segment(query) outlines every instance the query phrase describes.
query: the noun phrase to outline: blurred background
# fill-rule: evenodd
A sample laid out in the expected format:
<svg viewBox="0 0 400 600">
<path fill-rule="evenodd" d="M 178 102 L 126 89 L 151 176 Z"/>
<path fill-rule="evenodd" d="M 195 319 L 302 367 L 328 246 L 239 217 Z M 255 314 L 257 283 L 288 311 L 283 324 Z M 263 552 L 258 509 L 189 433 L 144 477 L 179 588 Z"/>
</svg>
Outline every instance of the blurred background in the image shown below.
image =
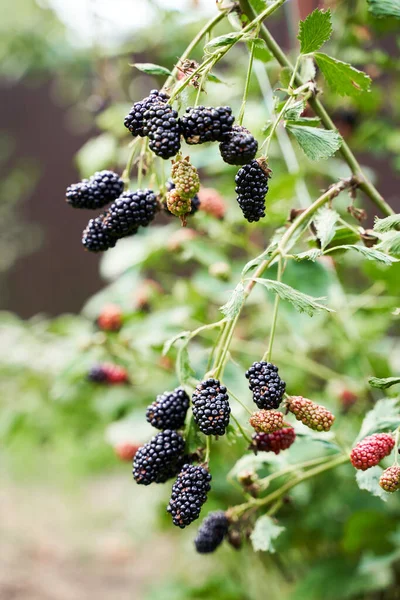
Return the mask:
<svg viewBox="0 0 400 600">
<path fill-rule="evenodd" d="M 165 512 L 165 489 L 142 489 L 132 484 L 129 462 L 122 462 L 124 444 L 142 443 L 152 434 L 144 423 L 143 409 L 157 394 L 176 386 L 173 355 L 160 358 L 163 342 L 176 333 L 216 319 L 245 262 L 262 250 L 273 229 L 284 222 L 291 208 L 306 205 L 326 185 L 349 172 L 339 156 L 323 164 L 306 162 L 286 137 L 272 148 L 274 177 L 268 224 L 245 228 L 234 202 L 233 169 L 216 162 L 215 150 L 196 148 L 191 152 L 204 186 L 218 191 L 225 220 L 204 212 L 185 233 L 164 215 L 138 239 L 125 240 L 103 258 L 84 252 L 80 242 L 87 215 L 69 208 L 64 201 L 66 186 L 105 167 L 122 172 L 128 156 L 129 135 L 122 122 L 131 105 L 165 80 L 133 69 L 132 63 L 155 63 L 171 69 L 193 36 L 215 12 L 215 2 L 204 0 L 5 0 L 0 23 L 0 301 L 2 334 L 0 339 L 2 482 L 0 493 L 0 599 L 5 600 L 157 599 L 212 598 L 223 600 L 270 598 L 314 599 L 325 598 L 399 598 L 400 516 L 398 501 L 390 507 L 356 489 L 350 471 L 330 476 L 332 489 L 340 485 L 341 497 L 326 497 L 326 480 L 295 493 L 301 518 L 286 514 L 289 553 L 264 556 L 245 550 L 222 549 L 219 562 L 194 555 L 191 532 L 173 531 Z M 369 375 L 386 376 L 400 366 L 396 324 L 391 317 L 398 295 L 398 269 L 346 263 L 342 271 L 320 263 L 288 269 L 287 277 L 314 296 L 331 296 L 351 316 L 353 330 L 321 329 L 322 322 L 283 311 L 283 324 L 278 333 L 278 354 L 293 386 L 323 398 L 342 415 L 344 430 L 354 431 L 374 399 L 361 383 Z M 335 26 L 329 53 L 366 71 L 373 80 L 372 92 L 349 101 L 325 91 L 323 99 L 340 130 L 388 202 L 399 212 L 400 132 L 399 32 L 397 20 L 373 19 L 364 0 L 290 0 L 271 22 L 271 30 L 287 53 L 296 52 L 298 21 L 318 6 L 333 8 Z M 216 67 L 217 81 L 209 83 L 204 104 L 229 104 L 238 113 L 247 65 L 246 47 L 239 45 Z M 270 117 L 272 89 L 278 86 L 280 71 L 274 61 L 256 60 L 245 124 L 262 140 L 262 129 Z M 246 447 L 236 445 L 221 449 L 215 458 L 216 482 L 210 508 L 224 507 L 241 499 L 225 476 Z M 262 352 L 259 324 L 271 307 L 261 291 L 251 302 L 239 335 L 250 341 L 239 361 L 245 366 Z M 99 359 L 123 364 L 132 374 L 133 386 L 103 390 L 85 381 L 85 373 Z M 125 318 L 121 334 L 103 335 L 95 325 L 100 310 L 109 301 L 120 306 Z M 199 375 L 206 362 L 206 348 L 200 345 L 193 348 L 193 364 Z M 239 392 L 248 393 L 233 364 L 226 375 Z M 373 223 L 374 209 L 365 198 L 358 204 L 366 209 L 365 229 Z M 293 366 L 293 341 L 304 358 L 301 368 Z M 235 16 L 218 27 L 218 34 L 233 29 Z M 357 294 L 369 289 L 366 305 L 359 309 Z M 327 370 L 318 375 L 318 364 L 324 363 Z M 350 293 L 343 298 L 341 282 Z M 314 495 L 320 508 L 313 512 Z M 192 58 L 202 58 L 199 47 Z"/>
</svg>

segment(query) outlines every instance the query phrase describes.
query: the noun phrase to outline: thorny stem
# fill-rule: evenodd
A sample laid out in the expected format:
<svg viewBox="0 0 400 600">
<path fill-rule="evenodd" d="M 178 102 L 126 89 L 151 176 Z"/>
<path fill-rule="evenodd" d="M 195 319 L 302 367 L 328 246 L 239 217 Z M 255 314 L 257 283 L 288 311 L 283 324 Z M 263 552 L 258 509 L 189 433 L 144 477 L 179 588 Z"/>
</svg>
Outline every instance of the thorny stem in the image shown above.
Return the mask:
<svg viewBox="0 0 400 600">
<path fill-rule="evenodd" d="M 276 328 L 277 320 L 280 298 L 277 293 L 275 297 L 274 306 L 271 327 L 268 349 L 262 358 L 262 361 L 270 362 L 271 358 L 274 339 Z M 283 260 L 281 255 L 278 262 L 277 282 L 280 282 L 282 278 L 283 268 Z"/>
<path fill-rule="evenodd" d="M 255 43 L 251 42 L 250 54 L 249 59 L 248 68 L 246 78 L 245 85 L 242 102 L 239 114 L 237 121 L 241 127 L 243 121 L 245 110 L 250 83 L 253 64 L 254 58 Z"/>
</svg>

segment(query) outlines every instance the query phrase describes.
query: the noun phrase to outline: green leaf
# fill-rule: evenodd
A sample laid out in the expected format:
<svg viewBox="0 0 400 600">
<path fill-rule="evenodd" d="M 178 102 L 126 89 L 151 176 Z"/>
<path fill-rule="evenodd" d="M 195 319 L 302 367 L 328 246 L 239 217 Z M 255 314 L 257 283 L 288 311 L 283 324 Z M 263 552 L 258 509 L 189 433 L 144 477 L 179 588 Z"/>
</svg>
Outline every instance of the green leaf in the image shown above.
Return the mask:
<svg viewBox="0 0 400 600">
<path fill-rule="evenodd" d="M 394 231 L 390 231 L 383 235 L 381 242 L 376 246 L 376 248 L 396 257 L 400 257 L 400 232 Z"/>
<path fill-rule="evenodd" d="M 361 93 L 370 91 L 371 79 L 367 74 L 354 68 L 348 63 L 343 62 L 333 58 L 323 53 L 315 53 L 315 60 L 328 84 L 332 90 L 342 96 L 356 96 Z"/>
<path fill-rule="evenodd" d="M 296 126 L 306 126 L 317 127 L 320 125 L 320 121 L 319 117 L 299 117 L 299 118 L 291 120 L 287 120 L 285 125 L 287 126 L 285 127 Z"/>
<path fill-rule="evenodd" d="M 204 48 L 204 52 L 211 54 L 219 51 L 220 49 L 233 44 L 240 39 L 244 39 L 241 32 L 230 32 L 230 33 L 219 36 L 209 41 Z"/>
<path fill-rule="evenodd" d="M 340 147 L 342 143 L 342 138 L 338 132 L 329 130 L 306 126 L 293 125 L 287 124 L 287 128 L 295 137 L 305 154 L 312 160 L 319 161 L 317 160 L 326 159 L 333 155 Z"/>
<path fill-rule="evenodd" d="M 374 16 L 381 17 L 392 17 L 400 18 L 400 0 L 367 0 L 369 6 L 369 10 Z"/>
<path fill-rule="evenodd" d="M 166 76 L 171 75 L 171 71 L 165 67 L 151 63 L 136 63 L 129 65 L 136 68 L 142 72 L 153 75 L 162 75 Z"/>
<path fill-rule="evenodd" d="M 380 498 L 384 501 L 387 501 L 389 494 L 382 489 L 379 484 L 379 479 L 382 474 L 383 470 L 380 466 L 375 466 L 370 468 L 365 471 L 357 470 L 356 476 L 356 480 L 358 485 L 361 490 L 365 490 L 370 492 L 371 494 Z"/>
<path fill-rule="evenodd" d="M 279 78 L 281 83 L 283 87 L 287 88 L 289 85 L 292 75 L 292 69 L 288 67 L 283 67 L 280 72 L 280 74 Z"/>
<path fill-rule="evenodd" d="M 258 14 L 265 10 L 267 6 L 266 0 L 249 0 L 249 2 L 254 10 L 256 14 Z"/>
<path fill-rule="evenodd" d="M 301 116 L 302 113 L 305 109 L 305 100 L 301 100 L 296 102 L 285 111 L 283 116 L 284 120 L 294 121 L 298 120 Z"/>
<path fill-rule="evenodd" d="M 304 312 L 311 316 L 320 311 L 334 312 L 333 310 L 319 302 L 323 298 L 315 298 L 306 294 L 304 294 L 285 284 L 274 280 L 256 278 L 255 281 L 276 293 L 280 298 L 288 301 L 300 312 Z"/>
<path fill-rule="evenodd" d="M 372 387 L 382 389 L 386 389 L 394 385 L 400 384 L 400 377 L 393 377 L 383 378 L 371 377 L 367 380 Z"/>
<path fill-rule="evenodd" d="M 285 529 L 284 527 L 277 525 L 271 517 L 264 515 L 257 520 L 250 537 L 254 551 L 264 551 L 274 553 L 275 549 L 273 542 Z"/>
<path fill-rule="evenodd" d="M 269 50 L 267 46 L 265 41 L 261 38 L 256 38 L 248 44 L 250 50 L 252 45 L 254 46 L 254 58 L 266 63 L 273 59 L 273 55 Z"/>
<path fill-rule="evenodd" d="M 391 231 L 391 230 L 400 228 L 400 214 L 394 214 L 382 219 L 376 218 L 373 230 L 379 233 L 385 233 Z"/>
<path fill-rule="evenodd" d="M 391 256 L 373 248 L 369 248 L 364 246 L 356 245 L 340 245 L 326 251 L 326 253 L 336 250 L 354 250 L 361 254 L 369 260 L 377 261 L 386 265 L 391 265 L 399 260 Z"/>
<path fill-rule="evenodd" d="M 220 308 L 220 310 L 228 320 L 232 320 L 236 317 L 240 310 L 243 304 L 245 298 L 244 293 L 244 285 L 240 282 L 236 287 L 227 303 Z"/>
<path fill-rule="evenodd" d="M 165 341 L 162 352 L 162 355 L 165 356 L 170 350 L 175 343 L 179 340 L 188 338 L 191 332 L 189 331 L 182 331 Z"/>
<path fill-rule="evenodd" d="M 316 230 L 317 236 L 320 241 L 322 249 L 326 247 L 334 237 L 336 229 L 336 224 L 339 218 L 339 214 L 335 211 L 324 205 L 316 214 L 313 222 Z"/>
<path fill-rule="evenodd" d="M 330 10 L 324 11 L 317 9 L 310 13 L 304 21 L 300 21 L 299 33 L 298 38 L 300 42 L 300 49 L 302 54 L 306 54 L 317 51 L 324 43 L 328 41 L 332 33 L 332 29 L 331 14 Z"/>
<path fill-rule="evenodd" d="M 386 429 L 392 430 L 400 425 L 400 413 L 399 398 L 390 399 L 386 398 L 377 401 L 373 409 L 368 412 L 364 418 L 357 440 L 361 439 L 378 431 Z"/>
<path fill-rule="evenodd" d="M 256 472 L 268 465 L 277 470 L 285 468 L 287 465 L 287 461 L 284 454 L 276 455 L 272 453 L 260 453 L 256 455 L 252 453 L 243 455 L 234 465 L 228 475 L 228 478 L 238 478 L 241 473 L 252 471 Z"/>
<path fill-rule="evenodd" d="M 209 73 L 207 76 L 207 79 L 212 82 L 215 83 L 227 85 L 225 81 L 224 81 L 214 74 L 213 73 Z"/>
<path fill-rule="evenodd" d="M 274 242 L 269 245 L 264 252 L 255 258 L 246 263 L 246 264 L 243 268 L 242 273 L 242 277 L 244 277 L 248 271 L 257 266 L 267 258 L 272 255 L 273 251 L 275 250 L 277 246 L 277 242 Z"/>
<path fill-rule="evenodd" d="M 309 260 L 313 262 L 315 262 L 323 253 L 320 249 L 314 248 L 313 248 L 309 250 L 298 254 L 293 255 L 293 257 L 296 261 Z"/>
</svg>

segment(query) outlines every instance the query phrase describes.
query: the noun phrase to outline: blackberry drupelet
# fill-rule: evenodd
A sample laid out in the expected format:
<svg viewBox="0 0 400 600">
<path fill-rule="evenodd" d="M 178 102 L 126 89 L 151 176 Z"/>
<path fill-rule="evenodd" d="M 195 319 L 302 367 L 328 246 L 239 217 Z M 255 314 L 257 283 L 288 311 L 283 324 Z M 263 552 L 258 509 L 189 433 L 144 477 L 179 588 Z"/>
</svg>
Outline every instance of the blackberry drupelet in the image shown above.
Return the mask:
<svg viewBox="0 0 400 600">
<path fill-rule="evenodd" d="M 211 475 L 206 468 L 200 466 L 184 464 L 172 487 L 171 498 L 167 510 L 171 515 L 174 524 L 182 529 L 190 524 L 199 517 L 202 506 L 207 501 L 207 493 L 211 488 L 210 483 L 211 479 Z"/>
<path fill-rule="evenodd" d="M 148 110 L 144 113 L 143 129 L 143 133 L 149 137 L 149 147 L 156 155 L 166 160 L 176 155 L 180 149 L 180 133 L 178 121 L 178 113 L 169 105 L 161 103 L 155 103 L 150 106 Z"/>
<path fill-rule="evenodd" d="M 194 542 L 197 552 L 202 554 L 215 552 L 214 551 L 220 546 L 228 532 L 229 522 L 224 512 L 222 511 L 216 511 L 208 514 L 208 515 L 201 524 Z"/>
<path fill-rule="evenodd" d="M 234 120 L 231 108 L 227 106 L 223 107 L 209 107 L 199 106 L 197 107 L 190 107 L 186 109 L 187 114 L 183 116 L 179 119 L 180 130 L 186 142 L 191 145 L 200 144 L 207 142 L 223 141 L 226 135 L 231 131 Z"/>
<path fill-rule="evenodd" d="M 278 455 L 283 450 L 287 449 L 294 443 L 296 436 L 295 431 L 293 427 L 286 427 L 271 433 L 264 433 L 262 432 L 253 434 L 251 447 L 256 454 L 258 451 L 273 452 Z"/>
<path fill-rule="evenodd" d="M 67 188 L 66 195 L 66 202 L 75 208 L 93 209 L 92 210 L 100 209 L 120 196 L 123 190 L 124 186 L 123 180 L 115 172 L 105 170 L 97 172 L 88 179 L 85 179 L 79 183 L 73 184 Z"/>
<path fill-rule="evenodd" d="M 256 160 L 254 159 L 242 167 L 238 172 L 235 178 L 236 186 L 235 190 L 237 194 L 237 200 L 245 218 L 250 222 L 256 222 L 265 216 L 265 196 L 268 190 L 268 181 L 270 172 L 266 165 L 265 160 L 260 159 Z"/>
<path fill-rule="evenodd" d="M 249 387 L 253 394 L 253 400 L 259 409 L 277 409 L 281 402 L 286 388 L 285 382 L 281 380 L 278 374 L 278 367 L 268 362 L 260 361 L 262 362 L 255 362 L 248 370 L 245 375 L 249 382 Z"/>
<path fill-rule="evenodd" d="M 230 419 L 230 413 L 231 411 L 228 400 L 229 398 L 225 387 L 220 384 L 219 380 L 210 378 L 197 385 L 193 394 L 192 399 L 193 417 L 200 430 L 207 435 L 224 435 Z"/>
<path fill-rule="evenodd" d="M 200 206 L 200 200 L 197 194 L 191 199 L 191 209 L 189 213 L 189 215 L 193 215 L 199 210 Z M 175 184 L 170 180 L 168 180 L 166 184 L 166 188 L 168 192 L 175 188 Z M 172 215 L 171 211 L 168 208 L 167 203 L 164 203 L 163 206 L 164 210 L 167 214 Z"/>
<path fill-rule="evenodd" d="M 82 235 L 82 243 L 87 250 L 93 252 L 98 252 L 105 251 L 115 246 L 116 241 L 108 232 L 104 227 L 104 220 L 105 214 L 102 215 L 90 220 Z"/>
<path fill-rule="evenodd" d="M 225 137 L 224 141 L 220 143 L 219 147 L 221 156 L 224 162 L 233 165 L 244 165 L 250 162 L 256 155 L 258 148 L 258 142 L 250 132 L 244 127 L 237 125 L 232 127 L 232 130 Z"/>
<path fill-rule="evenodd" d="M 169 96 L 163 92 L 159 92 L 158 90 L 151 90 L 150 95 L 142 100 L 134 104 L 124 120 L 124 124 L 134 136 L 144 137 L 146 135 L 143 131 L 143 117 L 145 112 L 155 103 L 166 103 L 169 98 Z"/>
<path fill-rule="evenodd" d="M 189 397 L 183 388 L 177 388 L 173 391 L 169 392 L 165 392 L 157 397 L 156 401 L 151 404 L 147 409 L 146 414 L 147 421 L 154 427 L 161 430 L 170 429 L 178 429 L 184 426 L 186 415 L 190 402 Z"/>
<path fill-rule="evenodd" d="M 133 464 L 133 475 L 135 480 L 138 484 L 147 485 L 153 482 L 158 483 L 163 483 L 178 473 L 182 464 L 185 443 L 183 438 L 175 431 L 168 429 L 159 433 L 155 436 L 147 443 L 138 449 L 135 456 Z"/>
<path fill-rule="evenodd" d="M 110 207 L 107 212 L 104 222 L 104 228 L 108 231 L 110 235 L 120 238 L 136 232 L 139 226 L 147 226 L 154 218 L 158 208 L 158 202 L 153 190 L 144 189 L 146 190 L 128 191 L 124 192 Z"/>
</svg>

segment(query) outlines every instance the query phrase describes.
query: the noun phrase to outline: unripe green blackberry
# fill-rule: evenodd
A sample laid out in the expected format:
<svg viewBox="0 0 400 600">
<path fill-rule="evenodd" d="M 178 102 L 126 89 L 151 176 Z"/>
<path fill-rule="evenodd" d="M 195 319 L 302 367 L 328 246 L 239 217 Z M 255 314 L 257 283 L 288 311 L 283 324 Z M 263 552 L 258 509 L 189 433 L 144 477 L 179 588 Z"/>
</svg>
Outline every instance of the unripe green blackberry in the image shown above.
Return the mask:
<svg viewBox="0 0 400 600">
<path fill-rule="evenodd" d="M 176 155 L 180 149 L 180 132 L 177 118 L 178 114 L 170 105 L 162 103 L 155 103 L 150 106 L 148 110 L 144 113 L 143 120 L 143 133 L 149 137 L 149 147 L 156 155 L 164 159 L 170 158 Z"/>
<path fill-rule="evenodd" d="M 296 436 L 295 430 L 291 427 L 285 427 L 272 433 L 257 433 L 253 434 L 251 447 L 256 454 L 259 451 L 263 451 L 267 452 L 271 451 L 278 455 L 280 451 L 290 448 L 289 447 L 294 443 Z"/>
<path fill-rule="evenodd" d="M 163 483 L 178 473 L 182 464 L 185 444 L 184 439 L 175 431 L 168 429 L 159 433 L 137 451 L 133 463 L 133 475 L 135 480 L 138 484 L 147 485 L 153 482 L 158 483 Z"/>
<path fill-rule="evenodd" d="M 154 427 L 161 430 L 168 429 L 179 429 L 184 426 L 186 415 L 190 402 L 189 397 L 183 388 L 177 388 L 173 391 L 169 392 L 165 392 L 157 397 L 156 401 L 151 404 L 147 409 L 146 416 L 147 421 Z"/>
<path fill-rule="evenodd" d="M 278 374 L 278 367 L 269 362 L 262 361 L 254 363 L 248 370 L 245 375 L 249 382 L 249 387 L 253 394 L 253 400 L 260 409 L 265 409 L 269 410 L 278 408 L 282 400 L 286 387 L 286 383 L 282 381 Z"/>
<path fill-rule="evenodd" d="M 296 419 L 313 430 L 318 431 L 329 431 L 336 417 L 326 408 L 300 396 L 291 396 L 287 401 L 287 408 L 291 413 L 295 415 Z"/>
<path fill-rule="evenodd" d="M 383 433 L 378 433 L 367 437 L 360 441 L 352 450 L 350 456 L 350 460 L 355 468 L 363 471 L 379 464 L 380 461 L 391 453 L 395 444 L 395 440 L 391 434 Z"/>
<path fill-rule="evenodd" d="M 219 147 L 222 159 L 227 163 L 233 165 L 244 165 L 250 162 L 256 155 L 258 148 L 258 142 L 250 132 L 244 127 L 237 125 L 232 127 L 232 129 L 225 137 L 224 141 L 220 143 Z"/>
<path fill-rule="evenodd" d="M 225 139 L 225 135 L 231 131 L 234 120 L 231 107 L 210 107 L 198 106 L 196 107 L 188 107 L 184 116 L 179 119 L 180 130 L 186 142 L 191 145 L 196 144 L 201 144 L 207 142 L 222 141 Z"/>
<path fill-rule="evenodd" d="M 169 96 L 163 92 L 159 92 L 158 90 L 151 90 L 150 95 L 142 100 L 133 105 L 129 113 L 124 120 L 124 124 L 134 136 L 144 137 L 143 126 L 144 115 L 154 103 L 166 103 L 169 98 Z"/>
<path fill-rule="evenodd" d="M 249 420 L 250 424 L 254 429 L 257 432 L 271 433 L 284 427 L 284 416 L 281 412 L 274 410 L 268 410 L 262 409 L 252 414 Z"/>
<path fill-rule="evenodd" d="M 230 408 L 226 391 L 226 387 L 222 386 L 218 379 L 209 378 L 197 385 L 192 397 L 192 405 L 193 415 L 195 422 L 203 433 L 207 435 L 224 435 L 230 419 Z"/>
<path fill-rule="evenodd" d="M 173 189 L 167 193 L 167 198 L 166 202 L 169 212 L 175 216 L 181 217 L 185 217 L 186 215 L 190 214 L 191 210 L 191 199 L 182 199 L 176 189 Z"/>
<path fill-rule="evenodd" d="M 379 483 L 382 489 L 383 489 L 387 492 L 392 493 L 400 489 L 400 466 L 394 465 L 384 470 L 380 478 Z"/>
<path fill-rule="evenodd" d="M 73 184 L 67 188 L 66 197 L 66 202 L 75 208 L 96 210 L 102 208 L 107 204 L 118 198 L 123 191 L 124 187 L 124 183 L 118 174 L 104 169 L 103 171 L 97 172 L 88 179 L 85 179 L 79 183 Z"/>
<path fill-rule="evenodd" d="M 177 192 L 182 199 L 191 199 L 196 195 L 200 188 L 200 180 L 196 168 L 190 163 L 190 159 L 188 156 L 184 158 L 180 155 L 178 155 L 175 161 L 173 161 L 171 172 L 171 178 Z"/>
<path fill-rule="evenodd" d="M 178 475 L 172 487 L 171 499 L 166 510 L 171 514 L 174 524 L 182 529 L 190 524 L 199 517 L 201 509 L 207 498 L 207 493 L 211 488 L 210 483 L 211 479 L 211 475 L 206 468 L 200 466 L 185 464 Z"/>
<path fill-rule="evenodd" d="M 117 238 L 121 238 L 136 232 L 139 226 L 147 227 L 154 218 L 159 207 L 157 199 L 153 191 L 146 189 L 145 190 L 129 191 L 124 192 L 109 208 L 106 214 L 103 225 L 109 234 Z"/>
<path fill-rule="evenodd" d="M 270 172 L 267 166 L 265 159 L 255 159 L 242 167 L 238 172 L 235 178 L 236 186 L 235 190 L 237 194 L 237 200 L 246 220 L 250 222 L 256 222 L 265 216 L 265 196 L 268 190 L 268 183 Z"/>
<path fill-rule="evenodd" d="M 93 252 L 100 252 L 105 251 L 115 246 L 117 240 L 112 237 L 104 226 L 104 220 L 106 215 L 102 214 L 95 218 L 89 220 L 87 227 L 84 230 L 82 236 L 82 243 L 86 250 Z"/>
<path fill-rule="evenodd" d="M 199 210 L 200 206 L 200 201 L 199 197 L 196 193 L 191 199 L 191 206 L 190 210 L 189 215 L 194 215 Z M 168 180 L 166 184 L 166 188 L 167 192 L 171 192 L 170 191 L 175 189 L 175 184 L 171 181 L 173 180 Z M 172 215 L 171 211 L 169 210 L 166 201 L 163 205 L 163 207 L 165 211 L 168 215 Z"/>
<path fill-rule="evenodd" d="M 209 513 L 202 523 L 195 538 L 194 542 L 197 552 L 202 554 L 214 552 L 221 544 L 228 532 L 229 522 L 224 511 L 215 511 L 210 513 Z"/>
</svg>

